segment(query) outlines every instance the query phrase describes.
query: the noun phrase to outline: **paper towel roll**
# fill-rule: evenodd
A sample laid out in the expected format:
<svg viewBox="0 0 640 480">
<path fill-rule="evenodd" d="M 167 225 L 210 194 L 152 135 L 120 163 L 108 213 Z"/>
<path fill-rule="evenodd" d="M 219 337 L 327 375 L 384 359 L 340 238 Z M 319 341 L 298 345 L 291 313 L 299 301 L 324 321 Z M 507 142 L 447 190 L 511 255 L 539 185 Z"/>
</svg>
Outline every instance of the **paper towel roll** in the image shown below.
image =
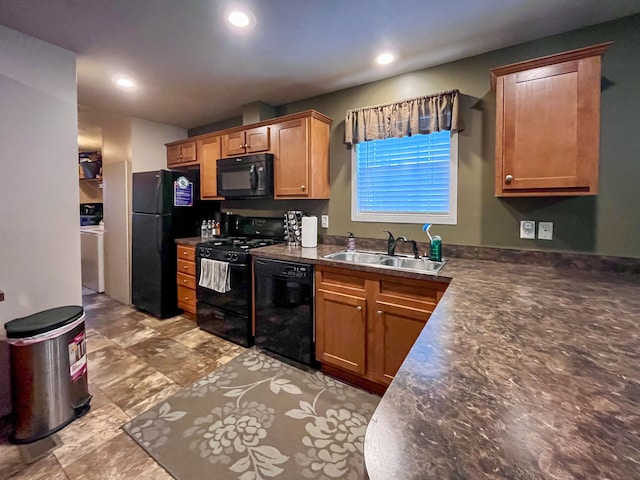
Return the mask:
<svg viewBox="0 0 640 480">
<path fill-rule="evenodd" d="M 303 216 L 302 219 L 302 247 L 308 247 L 310 248 L 317 247 L 317 216 Z"/>
</svg>

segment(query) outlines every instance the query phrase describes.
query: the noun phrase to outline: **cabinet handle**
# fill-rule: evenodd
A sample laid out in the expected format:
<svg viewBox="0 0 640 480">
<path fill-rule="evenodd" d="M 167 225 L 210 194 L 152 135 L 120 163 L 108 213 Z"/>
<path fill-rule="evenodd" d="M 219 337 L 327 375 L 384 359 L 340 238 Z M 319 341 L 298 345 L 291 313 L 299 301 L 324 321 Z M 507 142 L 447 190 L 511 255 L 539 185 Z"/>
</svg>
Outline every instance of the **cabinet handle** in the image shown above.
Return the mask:
<svg viewBox="0 0 640 480">
<path fill-rule="evenodd" d="M 183 300 L 188 301 L 189 299 L 189 297 L 187 296 L 183 298 L 185 299 Z"/>
<path fill-rule="evenodd" d="M 186 284 L 189 282 L 185 279 L 183 279 L 183 283 Z"/>
<path fill-rule="evenodd" d="M 515 178 L 511 175 L 506 175 L 505 180 L 506 183 L 511 183 L 509 182 L 513 181 L 513 178 Z"/>
<path fill-rule="evenodd" d="M 356 307 L 358 311 L 362 311 L 362 306 L 358 306 Z"/>
<path fill-rule="evenodd" d="M 301 185 L 301 189 L 304 190 L 306 189 L 306 186 L 305 185 Z"/>
<path fill-rule="evenodd" d="M 383 312 L 380 310 L 378 310 L 377 313 L 378 316 L 382 316 Z"/>
<path fill-rule="evenodd" d="M 188 267 L 186 264 L 184 267 L 183 265 L 183 269 L 186 269 L 184 270 L 188 269 Z"/>
</svg>

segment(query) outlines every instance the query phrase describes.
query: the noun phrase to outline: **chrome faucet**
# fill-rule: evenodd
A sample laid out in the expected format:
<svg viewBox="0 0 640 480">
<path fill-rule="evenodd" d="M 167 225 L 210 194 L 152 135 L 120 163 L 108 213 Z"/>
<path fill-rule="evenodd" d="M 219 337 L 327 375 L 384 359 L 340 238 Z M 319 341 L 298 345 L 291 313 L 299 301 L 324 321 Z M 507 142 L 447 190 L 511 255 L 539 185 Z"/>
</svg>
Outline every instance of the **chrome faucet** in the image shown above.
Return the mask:
<svg viewBox="0 0 640 480">
<path fill-rule="evenodd" d="M 408 243 L 411 243 L 413 252 L 414 258 L 419 259 L 420 255 L 417 245 L 416 241 L 407 238 L 403 236 L 394 239 L 389 231 L 389 237 L 387 249 L 387 254 L 391 256 L 395 256 L 395 249 L 398 243 L 401 241 Z"/>
</svg>

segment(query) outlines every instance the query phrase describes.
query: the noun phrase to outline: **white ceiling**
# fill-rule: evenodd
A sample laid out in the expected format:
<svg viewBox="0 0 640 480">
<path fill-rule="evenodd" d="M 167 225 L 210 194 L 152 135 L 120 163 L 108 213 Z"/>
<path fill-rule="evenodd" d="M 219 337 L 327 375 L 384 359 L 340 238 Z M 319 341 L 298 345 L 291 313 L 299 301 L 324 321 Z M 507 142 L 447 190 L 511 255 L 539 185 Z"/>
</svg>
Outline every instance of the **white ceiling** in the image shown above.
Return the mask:
<svg viewBox="0 0 640 480">
<path fill-rule="evenodd" d="M 240 115 L 242 105 L 258 100 L 277 105 L 447 62 L 515 44 L 640 12 L 640 0 L 460 0 L 456 2 L 420 0 L 48 0 L 0 0 L 0 24 L 76 52 L 78 56 L 78 99 L 81 106 L 80 127 L 88 132 L 95 128 L 88 119 L 93 108 L 188 128 Z M 242 4 L 252 11 L 257 24 L 248 34 L 238 35 L 224 21 L 224 12 L 233 4 Z M 136 79 L 139 86 L 136 92 L 124 92 L 113 86 L 112 77 L 118 73 L 125 73 Z M 383 67 L 374 64 L 374 58 L 382 49 L 390 49 L 398 55 L 398 62 Z"/>
</svg>

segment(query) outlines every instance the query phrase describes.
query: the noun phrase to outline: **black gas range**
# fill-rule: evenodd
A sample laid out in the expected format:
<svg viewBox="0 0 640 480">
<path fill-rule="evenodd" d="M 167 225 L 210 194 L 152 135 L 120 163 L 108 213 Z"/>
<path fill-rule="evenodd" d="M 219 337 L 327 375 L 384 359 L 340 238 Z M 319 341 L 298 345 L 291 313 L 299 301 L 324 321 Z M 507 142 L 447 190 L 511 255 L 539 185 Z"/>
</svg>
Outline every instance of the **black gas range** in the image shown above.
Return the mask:
<svg viewBox="0 0 640 480">
<path fill-rule="evenodd" d="M 206 242 L 201 243 L 197 245 L 196 252 L 197 257 L 210 259 L 234 263 L 244 263 L 248 257 L 250 249 L 260 247 L 272 245 L 285 242 L 281 239 L 257 238 L 253 238 L 238 236 L 220 236 Z M 280 227 L 282 230 L 282 221 L 280 221 Z"/>
<path fill-rule="evenodd" d="M 197 322 L 200 328 L 221 337 L 244 346 L 253 346 L 251 322 L 252 303 L 251 258 L 250 249 L 284 242 L 282 218 L 242 217 L 232 228 L 231 235 L 218 237 L 196 245 L 197 315 Z"/>
</svg>

